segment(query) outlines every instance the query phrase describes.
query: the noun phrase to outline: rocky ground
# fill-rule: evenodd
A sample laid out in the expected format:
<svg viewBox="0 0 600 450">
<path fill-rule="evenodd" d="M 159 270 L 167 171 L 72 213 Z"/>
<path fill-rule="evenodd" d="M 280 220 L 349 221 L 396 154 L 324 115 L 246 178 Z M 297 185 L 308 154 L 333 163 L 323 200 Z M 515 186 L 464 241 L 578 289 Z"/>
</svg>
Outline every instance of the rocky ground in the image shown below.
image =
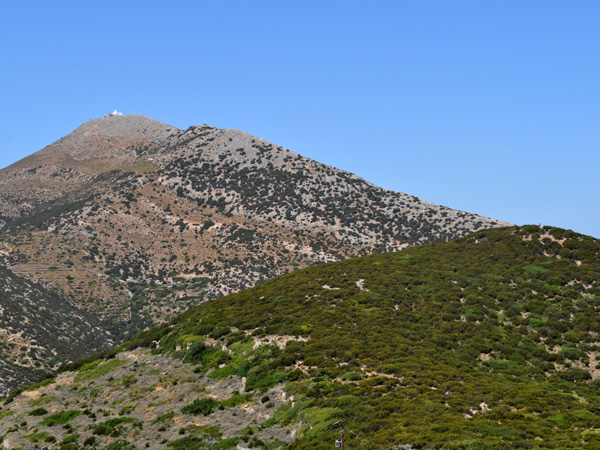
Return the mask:
<svg viewBox="0 0 600 450">
<path fill-rule="evenodd" d="M 0 436 L 4 436 L 3 448 L 58 448 L 65 444 L 72 443 L 78 446 L 104 446 L 120 442 L 123 448 L 150 449 L 177 448 L 218 448 L 236 448 L 254 448 L 266 444 L 272 449 L 294 440 L 295 430 L 275 425 L 273 418 L 281 406 L 292 401 L 279 386 L 261 393 L 245 393 L 244 388 L 245 378 L 234 376 L 219 380 L 210 379 L 210 374 L 199 374 L 194 371 L 195 366 L 143 351 L 132 351 L 118 354 L 116 358 L 103 362 L 92 363 L 76 372 L 65 372 L 55 378 L 30 387 L 0 409 Z M 214 408 L 209 414 L 182 412 L 185 407 L 201 400 L 210 401 Z"/>
</svg>

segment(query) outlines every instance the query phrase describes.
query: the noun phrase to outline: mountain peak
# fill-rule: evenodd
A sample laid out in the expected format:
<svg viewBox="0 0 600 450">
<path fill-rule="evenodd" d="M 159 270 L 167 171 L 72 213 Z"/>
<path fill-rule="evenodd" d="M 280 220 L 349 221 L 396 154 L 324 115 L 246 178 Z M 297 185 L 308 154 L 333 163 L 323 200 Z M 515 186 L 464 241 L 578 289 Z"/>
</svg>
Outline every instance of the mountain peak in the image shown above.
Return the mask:
<svg viewBox="0 0 600 450">
<path fill-rule="evenodd" d="M 0 198 L 0 215 L 12 217 L 31 210 L 34 204 L 38 205 L 55 199 L 91 180 L 97 175 L 115 170 L 147 170 L 154 167 L 151 161 L 139 157 L 143 154 L 155 152 L 164 147 L 169 138 L 180 133 L 179 129 L 142 115 L 134 114 L 124 115 L 116 112 L 85 122 L 69 134 L 39 151 L 0 171 L 0 192 L 13 192 L 9 196 L 17 195 L 21 199 L 36 199 L 6 203 Z"/>
<path fill-rule="evenodd" d="M 82 124 L 71 133 L 33 155 L 44 163 L 53 162 L 56 158 L 64 160 L 64 158 L 77 161 L 103 160 L 108 167 L 119 161 L 133 161 L 137 156 L 136 149 L 142 148 L 147 149 L 158 146 L 164 142 L 169 136 L 181 130 L 145 116 L 136 114 L 124 115 L 115 111 L 114 113 L 108 114 L 101 118 L 91 120 Z"/>
<path fill-rule="evenodd" d="M 72 133 L 64 138 L 68 138 L 74 134 L 83 134 L 83 136 L 98 136 L 104 138 L 121 138 L 130 141 L 138 139 L 154 139 L 178 130 L 177 128 L 171 126 L 145 116 L 137 114 L 132 114 L 124 115 L 116 111 L 101 118 L 88 121 L 81 125 Z"/>
</svg>

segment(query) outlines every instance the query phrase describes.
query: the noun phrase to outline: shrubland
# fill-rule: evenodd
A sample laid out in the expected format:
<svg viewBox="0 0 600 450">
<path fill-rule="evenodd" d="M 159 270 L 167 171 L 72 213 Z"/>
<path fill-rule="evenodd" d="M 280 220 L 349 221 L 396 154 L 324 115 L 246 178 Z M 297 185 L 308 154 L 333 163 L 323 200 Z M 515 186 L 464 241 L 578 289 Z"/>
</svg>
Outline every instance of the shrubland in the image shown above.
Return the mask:
<svg viewBox="0 0 600 450">
<path fill-rule="evenodd" d="M 103 359 L 70 366 L 54 376 L 67 387 L 57 386 L 58 381 L 36 388 L 40 396 L 47 392 L 70 403 L 57 417 L 71 417 L 69 424 L 79 424 L 79 443 L 91 436 L 84 413 L 76 417 L 67 389 L 85 393 L 79 397 L 98 418 L 100 408 L 110 421 L 122 412 L 134 422 L 116 424 L 125 440 L 157 433 L 160 426 L 170 448 L 229 448 L 238 444 L 249 448 L 332 449 L 344 422 L 346 449 L 503 449 L 522 448 L 543 449 L 598 448 L 600 444 L 600 370 L 599 309 L 600 241 L 558 228 L 527 226 L 480 231 L 453 242 L 434 244 L 306 268 L 227 297 L 209 301 L 131 339 L 110 355 L 124 366 Z M 45 432 L 52 436 L 58 425 L 43 425 L 46 416 L 33 413 L 38 407 L 59 409 L 56 402 L 28 404 L 20 393 L 0 410 L 4 418 L 0 430 L 9 440 L 26 433 Z M 151 358 L 160 358 L 160 386 L 169 386 L 170 397 L 156 409 L 157 387 L 148 388 Z M 103 407 L 91 394 L 95 388 L 123 401 Z M 222 434 L 210 435 L 192 425 L 199 421 Z M 123 394 L 137 388 L 135 401 Z M 17 425 L 27 413 L 27 424 L 20 429 Z M 100 369 L 110 363 L 109 372 Z"/>
</svg>

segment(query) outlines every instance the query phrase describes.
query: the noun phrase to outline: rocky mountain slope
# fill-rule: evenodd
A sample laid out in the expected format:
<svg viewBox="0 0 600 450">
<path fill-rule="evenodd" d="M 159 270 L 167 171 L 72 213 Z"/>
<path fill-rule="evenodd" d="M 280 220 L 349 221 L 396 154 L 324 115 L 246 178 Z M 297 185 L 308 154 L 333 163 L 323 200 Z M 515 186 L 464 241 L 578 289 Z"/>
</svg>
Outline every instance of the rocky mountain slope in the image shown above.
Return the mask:
<svg viewBox="0 0 600 450">
<path fill-rule="evenodd" d="M 142 333 L 109 354 L 77 362 L 44 381 L 12 395 L 0 410 L 0 432 L 7 447 L 77 448 L 95 445 L 105 448 L 238 449 L 329 449 L 340 436 L 343 421 L 345 448 L 382 449 L 597 449 L 600 445 L 600 382 L 599 359 L 600 241 L 560 229 L 530 226 L 481 231 L 450 243 L 440 243 L 311 267 L 226 297 L 207 302 L 154 329 Z"/>
<path fill-rule="evenodd" d="M 10 271 L 52 288 L 78 308 L 101 319 L 116 342 L 150 325 L 171 319 L 173 315 L 205 300 L 240 290 L 298 268 L 380 251 L 398 250 L 409 246 L 453 239 L 478 229 L 501 226 L 505 223 L 427 203 L 411 195 L 383 190 L 349 173 L 319 163 L 242 132 L 203 126 L 180 130 L 140 115 L 110 116 L 85 123 L 69 135 L 38 152 L 0 171 L 0 249 L 11 262 Z"/>
<path fill-rule="evenodd" d="M 91 350 L 98 351 L 112 347 L 115 343 L 96 316 L 79 309 L 53 292 L 27 278 L 15 274 L 5 267 L 0 266 L 0 347 L 2 355 L 0 362 L 0 395 L 4 396 L 22 384 L 24 380 L 38 378 L 42 373 L 55 369 L 60 365 L 89 354 Z"/>
</svg>

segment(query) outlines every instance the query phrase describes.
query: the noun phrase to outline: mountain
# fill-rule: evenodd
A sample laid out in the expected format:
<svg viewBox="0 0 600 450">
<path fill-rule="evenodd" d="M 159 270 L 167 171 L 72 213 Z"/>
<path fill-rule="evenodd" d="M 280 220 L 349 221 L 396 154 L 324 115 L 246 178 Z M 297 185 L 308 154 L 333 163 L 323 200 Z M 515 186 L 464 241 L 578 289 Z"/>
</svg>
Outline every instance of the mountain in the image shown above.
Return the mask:
<svg viewBox="0 0 600 450">
<path fill-rule="evenodd" d="M 39 151 L 2 170 L 0 178 L 0 210 L 4 219 L 13 219 L 25 216 L 48 207 L 50 202 L 55 201 L 74 191 L 80 195 L 85 187 L 100 174 L 112 171 L 140 170 L 136 161 L 138 157 L 134 149 L 143 147 L 150 151 L 163 142 L 166 137 L 179 131 L 174 128 L 140 115 L 110 116 L 85 123 L 68 135 Z"/>
<path fill-rule="evenodd" d="M 381 189 L 352 174 L 319 163 L 237 130 L 223 130 L 204 125 L 181 130 L 140 115 L 109 116 L 87 122 L 55 143 L 0 171 L 0 246 L 10 262 L 9 271 L 48 287 L 74 306 L 101 321 L 116 343 L 151 325 L 169 320 L 173 315 L 203 301 L 247 288 L 295 269 L 376 252 L 398 250 L 410 246 L 450 240 L 479 229 L 509 224 L 431 204 L 407 194 Z"/>
<path fill-rule="evenodd" d="M 599 357 L 600 241 L 558 228 L 526 226 L 481 231 L 456 240 L 301 269 L 248 290 L 201 304 L 167 323 L 138 335 L 110 353 L 74 363 L 37 384 L 11 395 L 0 410 L 0 431 L 6 447 L 44 445 L 53 448 L 77 448 L 94 443 L 105 448 L 227 449 L 331 449 L 344 428 L 345 449 L 597 449 L 600 445 L 600 384 Z"/>
<path fill-rule="evenodd" d="M 4 396 L 27 380 L 35 379 L 45 372 L 56 369 L 63 364 L 87 355 L 92 351 L 98 351 L 114 347 L 115 343 L 100 321 L 93 315 L 79 309 L 68 301 L 42 286 L 22 276 L 16 275 L 5 267 L 0 266 L 0 347 L 2 354 L 0 361 L 0 395 Z"/>
</svg>

